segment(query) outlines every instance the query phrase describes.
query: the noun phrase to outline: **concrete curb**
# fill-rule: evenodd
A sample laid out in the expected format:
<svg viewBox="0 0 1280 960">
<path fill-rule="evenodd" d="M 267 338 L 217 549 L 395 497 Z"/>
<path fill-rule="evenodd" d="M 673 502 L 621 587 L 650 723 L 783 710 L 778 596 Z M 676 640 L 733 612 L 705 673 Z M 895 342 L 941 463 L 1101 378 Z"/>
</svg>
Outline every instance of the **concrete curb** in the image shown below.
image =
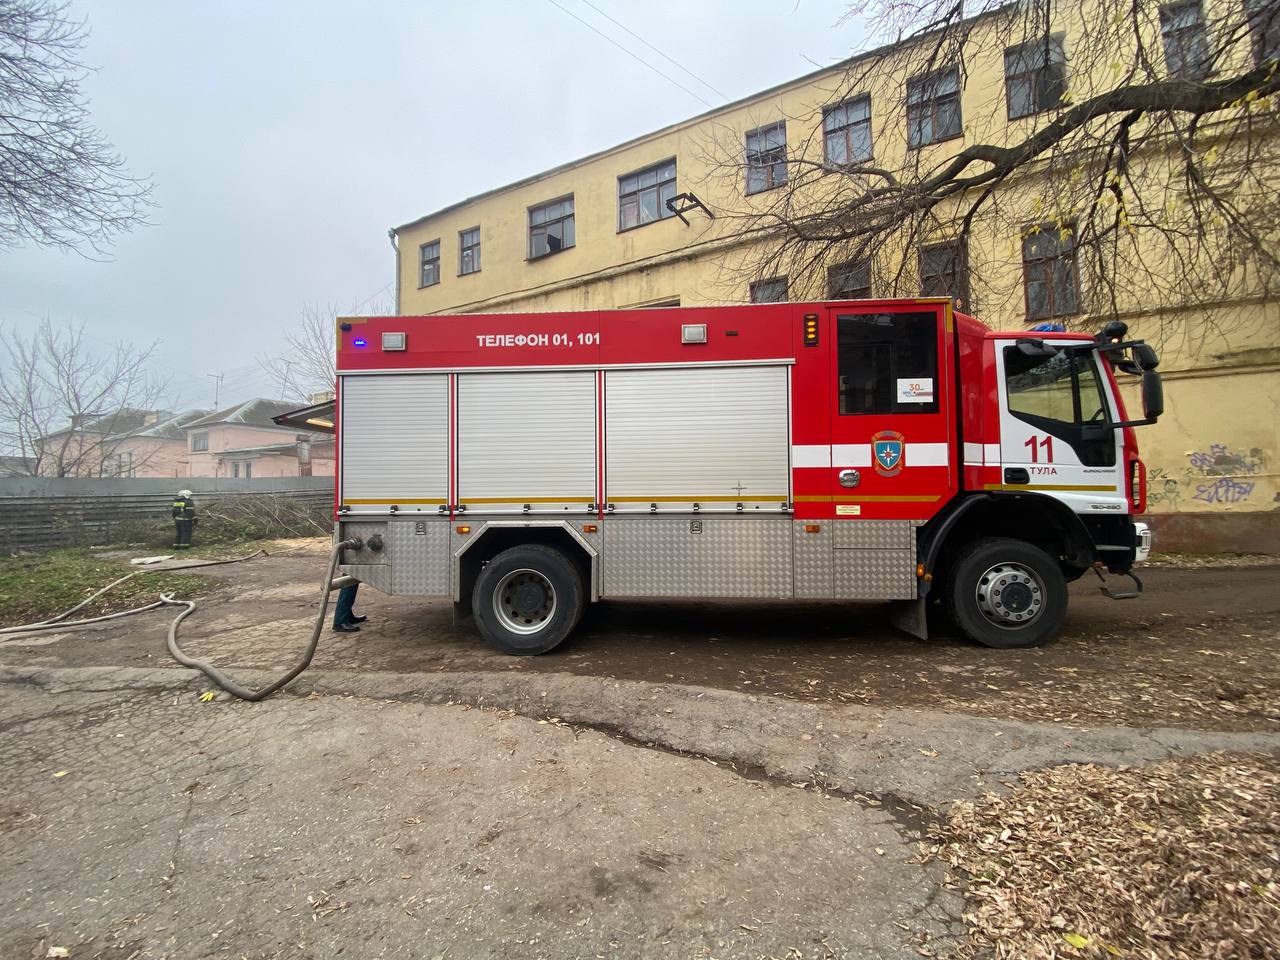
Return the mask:
<svg viewBox="0 0 1280 960">
<path fill-rule="evenodd" d="M 1139 764 L 1174 755 L 1223 750 L 1280 751 L 1280 733 L 1231 733 L 1168 728 L 1082 727 L 997 720 L 943 711 L 878 709 L 848 705 L 804 703 L 710 688 L 553 674 L 328 672 L 313 669 L 294 682 L 284 696 L 337 695 L 438 704 L 454 703 L 510 710 L 528 717 L 550 718 L 620 736 L 637 744 L 688 753 L 794 783 L 810 782 L 833 790 L 894 798 L 933 807 L 981 794 L 1017 772 L 1066 763 Z M 193 693 L 211 688 L 203 676 L 174 668 L 0 668 L 0 684 L 36 685 L 49 693 Z M 248 670 L 235 673 L 240 682 L 255 686 L 270 682 L 274 674 Z"/>
</svg>

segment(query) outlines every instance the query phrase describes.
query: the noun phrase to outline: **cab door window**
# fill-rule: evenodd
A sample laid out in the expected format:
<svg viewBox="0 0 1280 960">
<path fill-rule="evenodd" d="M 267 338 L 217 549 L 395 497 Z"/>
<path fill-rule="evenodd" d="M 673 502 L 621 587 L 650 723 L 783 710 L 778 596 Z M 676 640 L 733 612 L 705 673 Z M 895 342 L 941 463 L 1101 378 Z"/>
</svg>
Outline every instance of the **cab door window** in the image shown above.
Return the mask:
<svg viewBox="0 0 1280 960">
<path fill-rule="evenodd" d="M 937 386 L 938 352 L 937 314 L 930 312 L 837 315 L 838 372 L 838 412 L 843 415 L 934 413 L 938 411 Z"/>
<path fill-rule="evenodd" d="M 1070 445 L 1084 466 L 1115 466 L 1116 448 L 1103 386 L 1092 355 L 1070 350 L 1059 350 L 1047 356 L 1029 356 L 1016 346 L 1004 347 L 1004 354 L 1008 410 L 1014 417 Z"/>
</svg>

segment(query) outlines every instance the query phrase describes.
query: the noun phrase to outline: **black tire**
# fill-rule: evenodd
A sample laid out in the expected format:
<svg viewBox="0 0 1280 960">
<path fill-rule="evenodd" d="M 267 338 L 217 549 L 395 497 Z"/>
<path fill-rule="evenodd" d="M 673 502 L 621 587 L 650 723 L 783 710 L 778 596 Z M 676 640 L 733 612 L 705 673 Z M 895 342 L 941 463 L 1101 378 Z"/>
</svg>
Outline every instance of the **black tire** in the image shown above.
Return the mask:
<svg viewBox="0 0 1280 960">
<path fill-rule="evenodd" d="M 1004 649 L 1032 647 L 1043 644 L 1058 630 L 1065 616 L 1067 605 L 1066 581 L 1056 561 L 1043 550 L 1024 541 L 1005 538 L 986 538 L 974 542 L 960 551 L 951 567 L 945 591 L 948 610 L 958 629 L 969 638 L 988 647 Z"/>
<path fill-rule="evenodd" d="M 580 619 L 585 602 L 585 593 L 581 577 L 573 562 L 556 549 L 540 545 L 524 545 L 507 549 L 485 564 L 477 579 L 472 596 L 473 614 L 480 632 L 487 642 L 506 654 L 527 656 L 545 653 L 563 642 Z"/>
</svg>

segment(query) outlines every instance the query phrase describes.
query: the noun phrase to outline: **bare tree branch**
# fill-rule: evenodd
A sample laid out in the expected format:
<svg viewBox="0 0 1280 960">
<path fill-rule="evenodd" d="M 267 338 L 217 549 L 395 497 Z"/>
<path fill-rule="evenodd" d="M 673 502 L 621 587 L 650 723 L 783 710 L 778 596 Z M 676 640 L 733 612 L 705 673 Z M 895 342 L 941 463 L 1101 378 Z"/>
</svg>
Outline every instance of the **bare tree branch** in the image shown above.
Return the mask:
<svg viewBox="0 0 1280 960">
<path fill-rule="evenodd" d="M 88 71 L 79 56 L 88 33 L 83 23 L 68 19 L 68 4 L 46 0 L 0 0 L 0 249 L 29 241 L 40 245 L 101 251 L 114 237 L 144 222 L 152 188 L 148 180 L 131 177 L 122 158 L 91 122 L 81 84 Z"/>
</svg>

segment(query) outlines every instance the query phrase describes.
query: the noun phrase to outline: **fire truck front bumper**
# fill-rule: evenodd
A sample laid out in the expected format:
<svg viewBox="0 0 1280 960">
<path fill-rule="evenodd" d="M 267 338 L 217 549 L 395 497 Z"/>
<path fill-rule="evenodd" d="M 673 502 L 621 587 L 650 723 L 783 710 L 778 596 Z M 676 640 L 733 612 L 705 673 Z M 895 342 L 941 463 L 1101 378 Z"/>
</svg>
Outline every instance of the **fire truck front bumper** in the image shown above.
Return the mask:
<svg viewBox="0 0 1280 960">
<path fill-rule="evenodd" d="M 1152 547 L 1153 540 L 1152 533 L 1148 524 L 1141 522 L 1134 522 L 1135 540 L 1135 562 L 1144 562 L 1148 560 Z"/>
</svg>

